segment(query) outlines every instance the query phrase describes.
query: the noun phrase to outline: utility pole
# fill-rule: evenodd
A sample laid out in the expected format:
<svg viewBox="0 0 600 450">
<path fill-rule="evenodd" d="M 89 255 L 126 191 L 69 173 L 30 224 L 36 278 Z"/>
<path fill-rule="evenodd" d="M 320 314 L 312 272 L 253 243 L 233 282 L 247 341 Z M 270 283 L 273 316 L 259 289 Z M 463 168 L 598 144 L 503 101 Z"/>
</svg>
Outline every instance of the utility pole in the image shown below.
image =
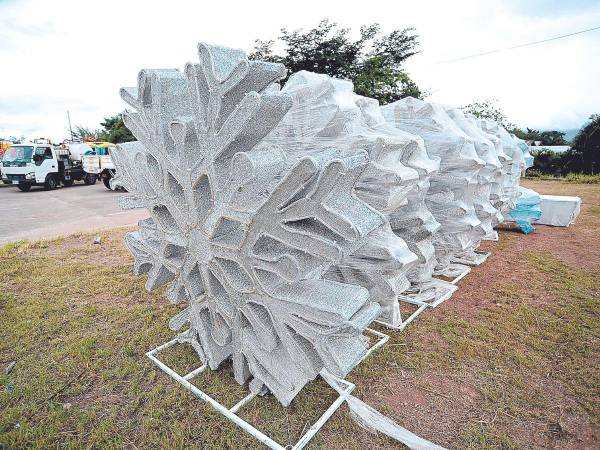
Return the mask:
<svg viewBox="0 0 600 450">
<path fill-rule="evenodd" d="M 67 114 L 69 130 L 70 131 L 71 141 L 75 140 L 74 139 L 74 137 L 71 125 L 70 114 L 68 110 L 67 109 Z"/>
</svg>

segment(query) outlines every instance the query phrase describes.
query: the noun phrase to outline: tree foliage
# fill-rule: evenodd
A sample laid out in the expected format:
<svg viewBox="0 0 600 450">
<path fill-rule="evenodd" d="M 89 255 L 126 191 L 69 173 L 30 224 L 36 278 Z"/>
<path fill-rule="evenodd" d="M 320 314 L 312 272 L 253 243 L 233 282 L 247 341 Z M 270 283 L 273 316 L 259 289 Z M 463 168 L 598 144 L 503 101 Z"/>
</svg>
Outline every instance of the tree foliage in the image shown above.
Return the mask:
<svg viewBox="0 0 600 450">
<path fill-rule="evenodd" d="M 282 29 L 279 39 L 285 47 L 283 56 L 274 53 L 275 40 L 256 40 L 255 47 L 250 59 L 284 63 L 288 70 L 288 76 L 300 70 L 307 70 L 353 81 L 357 94 L 375 98 L 384 104 L 409 96 L 421 98 L 424 94 L 402 68 L 403 61 L 418 53 L 418 41 L 413 28 L 393 31 L 387 35 L 382 35 L 378 24 L 360 27 L 360 37 L 356 40 L 352 40 L 349 29 L 340 27 L 335 23 L 323 20 L 314 28 L 307 31 Z"/>
<path fill-rule="evenodd" d="M 499 106 L 497 99 L 486 99 L 473 102 L 461 108 L 464 112 L 469 113 L 479 118 L 493 120 L 505 128 L 510 131 L 514 130 L 516 127 L 513 123 L 509 121 L 507 117 Z"/>
<path fill-rule="evenodd" d="M 555 130 L 541 131 L 530 128 L 523 130 L 519 128 L 509 120 L 498 104 L 498 100 L 494 99 L 486 99 L 484 100 L 476 101 L 461 108 L 462 110 L 475 116 L 481 118 L 494 120 L 517 137 L 524 140 L 540 141 L 542 145 L 550 146 L 561 145 L 568 145 L 568 142 L 564 139 L 565 133 Z"/>
<path fill-rule="evenodd" d="M 567 153 L 559 153 L 543 147 L 539 147 L 531 150 L 531 153 L 534 158 L 534 164 L 532 167 L 533 171 L 545 174 L 556 175 L 565 175 L 568 171 L 566 165 L 567 159 L 568 161 Z"/>
<path fill-rule="evenodd" d="M 73 137 L 83 141 L 95 141 L 99 140 L 98 137 L 100 130 L 93 130 L 89 128 L 78 125 L 75 128 L 73 132 Z"/>
<path fill-rule="evenodd" d="M 507 117 L 499 106 L 496 99 L 488 99 L 474 102 L 460 109 L 477 117 L 494 120 L 521 140 L 540 141 L 540 147 L 531 151 L 535 159 L 532 169 L 536 172 L 554 175 L 565 175 L 570 172 L 580 172 L 589 173 L 592 169 L 592 161 L 597 161 L 600 150 L 596 150 L 595 160 L 588 149 L 585 158 L 582 150 L 575 150 L 575 143 L 572 149 L 563 153 L 555 152 L 542 146 L 549 146 L 568 145 L 564 132 L 555 130 L 541 131 L 530 128 L 523 130 L 515 126 Z M 594 131 L 583 131 L 593 129 L 594 117 L 596 121 L 596 131 L 600 126 L 600 116 L 596 115 L 591 118 L 592 122 L 584 129 L 576 139 L 580 138 L 582 144 L 578 144 L 578 148 L 588 148 L 583 142 L 588 142 L 583 136 L 592 135 Z M 590 140 L 592 147 L 595 139 L 596 147 L 600 138 L 600 132 L 596 132 L 594 137 Z M 596 170 L 600 169 L 600 162 L 595 162 Z"/>
<path fill-rule="evenodd" d="M 600 114 L 593 114 L 590 118 L 589 123 L 582 128 L 574 139 L 571 148 L 568 153 L 570 157 L 568 167 L 572 172 L 591 173 L 598 173 L 600 170 Z"/>
<path fill-rule="evenodd" d="M 568 143 L 565 139 L 565 133 L 560 131 L 552 130 L 547 131 L 540 132 L 540 140 L 543 145 L 555 146 L 562 145 L 568 145 Z"/>
<path fill-rule="evenodd" d="M 75 126 L 74 137 L 75 137 L 83 141 L 103 141 L 117 144 L 118 143 L 128 142 L 136 140 L 132 133 L 124 124 L 121 114 L 113 116 L 105 117 L 103 122 L 101 122 L 102 129 L 93 130 L 89 128 L 81 126 Z"/>
<path fill-rule="evenodd" d="M 136 139 L 131 132 L 125 125 L 121 114 L 105 118 L 101 125 L 104 129 L 101 136 L 103 140 L 117 144 L 119 143 L 135 141 Z"/>
<path fill-rule="evenodd" d="M 565 139 L 565 133 L 560 131 L 555 130 L 541 131 L 529 128 L 524 131 L 518 128 L 514 130 L 516 136 L 523 140 L 538 141 L 543 145 L 548 146 L 568 145 L 568 143 Z"/>
<path fill-rule="evenodd" d="M 558 175 L 564 175 L 572 173 L 597 174 L 600 170 L 600 114 L 595 114 L 590 117 L 590 121 L 584 125 L 578 134 L 574 139 L 571 147 L 567 152 L 561 153 L 557 153 L 540 146 L 539 150 L 531 151 L 535 158 L 533 167 L 537 172 Z M 535 130 L 528 130 L 532 136 L 537 137 L 535 140 L 543 140 L 542 145 L 560 145 L 564 145 L 564 134 L 561 132 L 544 132 L 540 133 Z M 555 137 L 559 140 L 549 140 L 548 136 Z M 563 142 L 560 144 L 554 142 Z"/>
</svg>

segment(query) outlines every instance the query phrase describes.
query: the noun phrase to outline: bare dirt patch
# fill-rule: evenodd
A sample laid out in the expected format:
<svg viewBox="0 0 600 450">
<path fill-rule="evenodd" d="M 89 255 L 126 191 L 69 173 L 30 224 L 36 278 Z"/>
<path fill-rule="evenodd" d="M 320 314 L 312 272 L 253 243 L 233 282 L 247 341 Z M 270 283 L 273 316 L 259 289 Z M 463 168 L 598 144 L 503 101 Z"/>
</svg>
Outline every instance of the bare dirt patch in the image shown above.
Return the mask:
<svg viewBox="0 0 600 450">
<path fill-rule="evenodd" d="M 380 408 L 390 408 L 395 419 L 404 426 L 437 443 L 454 448 L 470 447 L 475 448 L 600 448 L 598 416 L 580 402 L 574 385 L 583 381 L 565 372 L 565 359 L 569 357 L 560 353 L 569 346 L 569 333 L 579 333 L 569 316 L 578 313 L 564 305 L 557 309 L 566 296 L 582 294 L 568 291 L 588 282 L 587 301 L 596 302 L 593 317 L 599 318 L 597 294 L 600 283 L 600 222 L 594 210 L 600 203 L 600 186 L 528 182 L 528 186 L 542 193 L 581 196 L 583 201 L 582 213 L 575 225 L 568 228 L 536 226 L 536 232 L 527 236 L 513 230 L 500 230 L 500 242 L 485 242 L 481 247 L 493 254 L 459 283 L 459 289 L 449 301 L 421 318 L 407 332 L 408 350 L 428 362 L 425 369 L 390 368 L 382 383 L 367 394 L 376 399 Z M 597 338 L 587 337 L 589 359 L 581 355 L 578 364 L 597 366 L 600 362 Z M 552 329 L 547 320 L 558 314 L 556 335 L 562 326 L 574 327 L 565 333 L 564 342 L 553 342 Z M 568 287 L 561 286 L 561 277 L 567 278 Z M 580 272 L 586 274 L 580 284 L 577 277 Z M 600 401 L 596 389 L 594 401 Z M 535 318 L 539 310 L 539 323 Z"/>
<path fill-rule="evenodd" d="M 100 266 L 113 266 L 122 265 L 124 258 L 132 261 L 129 254 L 123 244 L 123 238 L 125 234 L 133 229 L 133 227 L 122 227 L 112 230 L 101 230 L 93 232 L 78 233 L 71 235 L 67 238 L 61 238 L 50 240 L 44 240 L 34 241 L 26 245 L 28 255 L 34 257 L 42 257 L 50 254 L 54 257 L 59 258 L 66 258 L 72 261 L 79 261 Z"/>
</svg>

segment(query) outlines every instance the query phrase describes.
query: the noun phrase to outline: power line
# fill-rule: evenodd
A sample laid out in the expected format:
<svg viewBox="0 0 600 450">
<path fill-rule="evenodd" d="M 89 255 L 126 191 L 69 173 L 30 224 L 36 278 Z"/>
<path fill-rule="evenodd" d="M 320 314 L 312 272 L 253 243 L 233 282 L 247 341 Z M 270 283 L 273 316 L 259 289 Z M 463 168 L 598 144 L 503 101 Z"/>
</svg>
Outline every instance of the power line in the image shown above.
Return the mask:
<svg viewBox="0 0 600 450">
<path fill-rule="evenodd" d="M 599 30 L 600 26 L 598 26 L 593 28 L 582 30 L 575 32 L 550 38 L 542 40 L 530 42 L 506 48 L 493 50 L 474 54 L 466 56 L 448 60 L 438 61 L 437 64 L 441 64 L 459 61 L 492 54 L 516 49 L 539 44 L 560 39 L 592 31 Z"/>
</svg>

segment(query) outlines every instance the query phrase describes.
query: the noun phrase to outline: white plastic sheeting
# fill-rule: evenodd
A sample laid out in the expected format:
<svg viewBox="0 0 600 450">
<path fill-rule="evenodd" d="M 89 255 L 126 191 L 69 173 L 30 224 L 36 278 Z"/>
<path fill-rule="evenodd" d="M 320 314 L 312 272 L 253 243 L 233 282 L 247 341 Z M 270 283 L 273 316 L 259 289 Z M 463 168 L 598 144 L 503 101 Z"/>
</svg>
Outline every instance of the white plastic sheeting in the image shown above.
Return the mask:
<svg viewBox="0 0 600 450">
<path fill-rule="evenodd" d="M 541 195 L 540 210 L 541 208 L 541 218 L 534 223 L 555 226 L 567 227 L 574 223 L 580 212 L 581 208 L 581 198 L 574 196 Z"/>
<path fill-rule="evenodd" d="M 515 221 L 520 229 L 527 235 L 535 230 L 531 224 L 540 217 L 539 205 L 540 199 L 539 194 L 534 191 L 519 186 L 520 176 L 525 169 L 533 165 L 533 159 L 525 142 L 509 133 L 502 127 L 490 120 L 483 119 L 478 121 L 479 127 L 490 136 L 494 136 L 497 140 L 496 149 L 503 166 L 502 175 L 502 200 L 497 203 L 497 207 L 503 214 L 506 221 Z"/>
<path fill-rule="evenodd" d="M 370 158 L 367 168 L 360 176 L 355 187 L 355 194 L 385 217 L 396 235 L 396 239 L 389 240 L 386 246 L 394 255 L 395 263 L 387 268 L 369 262 L 380 259 L 378 255 L 361 251 L 330 267 L 325 277 L 332 280 L 363 286 L 369 290 L 371 300 L 381 304 L 380 319 L 397 326 L 401 320 L 398 295 L 406 290 L 412 282 L 431 279 L 433 267 L 433 249 L 430 236 L 440 227 L 424 204 L 423 200 L 429 184 L 428 177 L 439 168 L 439 159 L 429 159 L 421 138 L 394 128 L 386 122 L 376 100 L 359 96 L 353 92 L 352 83 L 322 75 L 302 71 L 292 75 L 280 92 L 292 97 L 292 106 L 288 113 L 263 141 L 264 145 L 277 145 L 292 158 L 299 152 L 312 152 L 333 151 L 343 157 L 352 157 L 365 150 Z"/>
<path fill-rule="evenodd" d="M 346 392 L 339 386 L 335 379 L 326 373 L 321 373 L 324 380 L 340 394 L 345 400 L 349 407 L 353 418 L 360 426 L 371 432 L 380 432 L 397 441 L 402 443 L 412 450 L 446 450 L 445 448 L 431 442 L 416 435 L 393 421 L 361 400 Z"/>
<path fill-rule="evenodd" d="M 479 171 L 477 175 L 477 184 L 475 188 L 474 199 L 475 211 L 482 224 L 487 239 L 495 235 L 493 227 L 502 220 L 502 215 L 498 209 L 494 206 L 493 198 L 493 194 L 497 194 L 501 188 L 499 181 L 502 174 L 502 165 L 496 152 L 494 144 L 483 132 L 477 125 L 474 119 L 466 116 L 460 109 L 447 107 L 446 110 L 448 114 L 454 121 L 459 128 L 473 140 L 477 154 L 483 160 L 485 164 Z"/>
<path fill-rule="evenodd" d="M 524 168 L 526 169 L 532 167 L 534 163 L 534 158 L 529 151 L 529 147 L 526 142 L 519 138 L 513 135 L 511 135 L 513 139 L 516 143 L 517 147 L 521 150 L 523 157 Z"/>
<path fill-rule="evenodd" d="M 498 138 L 502 146 L 503 151 L 511 157 L 510 161 L 507 160 L 504 164 L 504 170 L 506 174 L 504 187 L 506 196 L 509 201 L 503 209 L 505 221 L 514 221 L 522 232 L 528 234 L 534 231 L 533 222 L 539 218 L 541 213 L 539 208 L 540 198 L 538 193 L 530 189 L 519 186 L 519 179 L 526 169 L 532 166 L 535 158 L 530 154 L 528 145 L 524 141 L 509 133 L 503 128 L 489 121 L 481 121 L 482 128 L 486 128 Z"/>
<path fill-rule="evenodd" d="M 532 224 L 541 217 L 540 203 L 541 199 L 539 194 L 533 190 L 518 186 L 518 191 L 519 195 L 516 200 L 515 207 L 508 212 L 506 220 L 513 220 L 518 226 L 521 231 L 526 234 L 532 233 L 535 229 Z M 522 159 L 520 163 L 521 173 L 533 166 L 534 158 L 529 151 L 529 146 L 522 140 L 513 135 L 511 135 L 517 150 L 521 151 Z"/>
<path fill-rule="evenodd" d="M 513 170 L 513 159 L 505 151 L 507 143 L 497 135 L 496 131 L 499 129 L 499 125 L 491 120 L 479 119 L 470 116 L 482 131 L 484 135 L 493 143 L 496 154 L 502 166 L 502 170 L 496 175 L 497 191 L 491 193 L 492 204 L 502 213 L 508 212 L 514 205 L 516 194 L 510 187 L 512 182 L 514 182 L 514 177 L 511 175 Z M 514 151 L 508 150 L 510 154 Z M 499 222 L 503 221 L 500 218 Z"/>
<path fill-rule="evenodd" d="M 474 251 L 486 234 L 485 229 L 475 211 L 475 193 L 477 189 L 479 170 L 485 166 L 485 161 L 479 157 L 475 149 L 474 141 L 462 130 L 458 127 L 442 106 L 409 97 L 382 107 L 384 116 L 395 128 L 420 136 L 424 140 L 428 155 L 440 158 L 440 169 L 431 176 L 430 187 L 425 198 L 425 203 L 441 227 L 433 237 L 436 261 L 435 274 L 447 275 L 452 258 Z"/>
</svg>

